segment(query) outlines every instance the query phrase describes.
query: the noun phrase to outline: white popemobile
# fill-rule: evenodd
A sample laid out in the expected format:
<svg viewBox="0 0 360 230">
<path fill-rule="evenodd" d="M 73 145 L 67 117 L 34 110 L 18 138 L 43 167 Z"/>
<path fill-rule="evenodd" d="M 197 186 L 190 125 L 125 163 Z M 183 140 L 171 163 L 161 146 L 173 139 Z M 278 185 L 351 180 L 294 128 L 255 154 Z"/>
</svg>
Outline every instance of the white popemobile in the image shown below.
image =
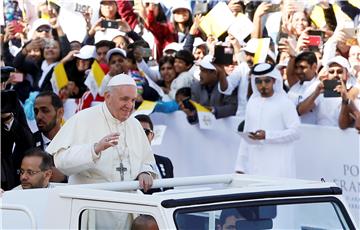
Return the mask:
<svg viewBox="0 0 360 230">
<path fill-rule="evenodd" d="M 151 215 L 156 221 L 159 229 L 220 229 L 226 221 L 232 221 L 234 229 L 299 229 L 304 230 L 327 229 L 356 229 L 355 225 L 342 195 L 342 191 L 333 183 L 277 178 L 270 178 L 237 174 L 235 175 L 218 175 L 155 180 L 153 186 L 157 188 L 170 187 L 176 187 L 172 190 L 145 195 L 138 189 L 138 181 L 79 185 L 54 186 L 54 188 L 40 189 L 16 190 L 4 192 L 1 201 L 1 229 L 105 229 L 114 229 L 117 223 L 116 216 L 128 216 L 134 218 L 140 215 Z M 227 218 L 226 213 L 233 213 L 234 218 Z M 99 216 L 112 216 L 115 218 L 98 218 Z"/>
</svg>

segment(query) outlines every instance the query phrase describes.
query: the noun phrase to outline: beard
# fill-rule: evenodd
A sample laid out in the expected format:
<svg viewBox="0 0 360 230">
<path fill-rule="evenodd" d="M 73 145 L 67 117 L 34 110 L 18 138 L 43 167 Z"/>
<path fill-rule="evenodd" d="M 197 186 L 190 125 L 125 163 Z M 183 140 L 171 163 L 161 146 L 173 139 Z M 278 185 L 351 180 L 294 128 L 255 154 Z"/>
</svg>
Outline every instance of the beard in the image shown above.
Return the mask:
<svg viewBox="0 0 360 230">
<path fill-rule="evenodd" d="M 51 121 L 51 122 L 45 126 L 42 127 L 38 127 L 41 132 L 43 133 L 47 133 L 51 131 L 56 125 L 56 117 L 52 120 Z"/>
</svg>

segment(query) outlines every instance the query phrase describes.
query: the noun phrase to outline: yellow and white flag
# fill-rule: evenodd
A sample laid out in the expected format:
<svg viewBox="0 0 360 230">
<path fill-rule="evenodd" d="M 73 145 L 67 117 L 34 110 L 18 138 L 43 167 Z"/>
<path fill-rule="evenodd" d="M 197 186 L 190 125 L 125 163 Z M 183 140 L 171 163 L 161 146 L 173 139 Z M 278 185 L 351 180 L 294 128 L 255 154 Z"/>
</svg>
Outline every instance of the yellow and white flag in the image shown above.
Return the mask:
<svg viewBox="0 0 360 230">
<path fill-rule="evenodd" d="M 157 102 L 152 101 L 144 100 L 142 103 L 132 115 L 135 116 L 139 114 L 144 114 L 148 115 L 152 113 L 157 103 Z"/>
<path fill-rule="evenodd" d="M 50 80 L 52 85 L 53 91 L 57 94 L 59 94 L 59 91 L 68 84 L 68 80 L 67 76 L 63 63 L 58 63 L 54 68 L 51 80 Z"/>
<path fill-rule="evenodd" d="M 207 36 L 212 35 L 218 38 L 219 37 L 228 30 L 230 26 L 231 26 L 235 19 L 235 18 L 226 3 L 222 2 L 220 2 L 214 6 L 210 12 L 209 12 L 202 18 L 200 23 L 199 25 L 201 29 L 201 30 L 205 32 Z"/>
<path fill-rule="evenodd" d="M 197 112 L 199 124 L 200 129 L 213 129 L 214 123 L 216 119 L 213 113 L 211 113 L 211 111 L 200 104 L 190 100 L 190 102 L 194 105 Z"/>
<path fill-rule="evenodd" d="M 260 63 L 264 63 L 266 60 L 267 54 L 268 56 L 270 42 L 270 38 L 260 38 L 262 39 L 257 39 L 256 49 L 254 57 L 254 64 Z"/>
<path fill-rule="evenodd" d="M 95 98 L 98 93 L 103 79 L 105 75 L 104 71 L 102 69 L 99 64 L 95 59 L 91 67 L 91 69 L 84 83 L 89 89 L 94 98 Z"/>
</svg>

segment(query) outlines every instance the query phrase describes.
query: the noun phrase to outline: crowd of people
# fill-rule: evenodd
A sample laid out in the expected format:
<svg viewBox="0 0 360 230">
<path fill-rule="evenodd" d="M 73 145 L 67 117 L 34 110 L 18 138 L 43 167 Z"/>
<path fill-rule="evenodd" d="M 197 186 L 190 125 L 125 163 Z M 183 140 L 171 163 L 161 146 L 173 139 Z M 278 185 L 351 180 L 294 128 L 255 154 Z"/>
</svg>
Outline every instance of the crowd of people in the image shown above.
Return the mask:
<svg viewBox="0 0 360 230">
<path fill-rule="evenodd" d="M 173 177 L 173 165 L 168 158 L 153 154 L 150 144 L 154 137 L 152 120 L 147 115 L 130 116 L 145 101 L 156 101 L 155 112 L 171 113 L 182 109 L 191 125 L 199 123 L 196 103 L 202 106 L 217 119 L 233 116 L 245 121 L 242 130 L 246 133 L 241 142 L 235 171 L 242 173 L 293 177 L 292 143 L 299 138 L 299 124 L 307 124 L 360 129 L 360 5 L 355 1 L 333 1 L 325 0 L 311 1 L 193 0 L 100 0 L 87 5 L 80 1 L 40 0 L 4 0 L 1 39 L 1 132 L 1 189 L 10 190 L 20 185 L 24 189 L 51 186 L 51 182 L 90 183 L 109 181 L 138 180 L 145 192 L 149 192 L 153 179 Z M 232 14 L 224 22 L 225 27 L 214 22 L 222 18 L 211 18 L 211 12 L 220 12 Z M 77 31 L 86 31 L 82 37 L 63 22 L 64 17 L 72 23 L 71 27 L 84 26 Z M 244 17 L 251 22 L 251 32 L 245 33 L 242 25 Z M 67 105 L 70 101 L 78 107 L 67 117 Z M 36 120 L 37 131 L 29 128 L 29 122 Z M 276 160 L 284 163 L 281 168 L 271 163 Z M 45 154 L 50 155 L 50 163 Z"/>
</svg>

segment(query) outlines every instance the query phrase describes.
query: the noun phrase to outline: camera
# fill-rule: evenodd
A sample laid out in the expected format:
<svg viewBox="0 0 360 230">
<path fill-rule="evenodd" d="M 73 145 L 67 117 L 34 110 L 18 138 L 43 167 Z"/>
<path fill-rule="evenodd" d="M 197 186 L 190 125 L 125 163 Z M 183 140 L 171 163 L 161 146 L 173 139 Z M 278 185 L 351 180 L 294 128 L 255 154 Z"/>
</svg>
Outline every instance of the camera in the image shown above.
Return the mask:
<svg viewBox="0 0 360 230">
<path fill-rule="evenodd" d="M 215 48 L 214 56 L 214 60 L 213 63 L 218 64 L 225 65 L 229 65 L 233 63 L 233 57 L 234 51 L 232 47 L 221 45 L 216 45 Z"/>
<path fill-rule="evenodd" d="M 8 81 L 9 77 L 10 77 L 10 73 L 14 72 L 15 70 L 15 68 L 10 66 L 4 66 L 2 67 L 1 68 L 1 83 Z"/>
</svg>

